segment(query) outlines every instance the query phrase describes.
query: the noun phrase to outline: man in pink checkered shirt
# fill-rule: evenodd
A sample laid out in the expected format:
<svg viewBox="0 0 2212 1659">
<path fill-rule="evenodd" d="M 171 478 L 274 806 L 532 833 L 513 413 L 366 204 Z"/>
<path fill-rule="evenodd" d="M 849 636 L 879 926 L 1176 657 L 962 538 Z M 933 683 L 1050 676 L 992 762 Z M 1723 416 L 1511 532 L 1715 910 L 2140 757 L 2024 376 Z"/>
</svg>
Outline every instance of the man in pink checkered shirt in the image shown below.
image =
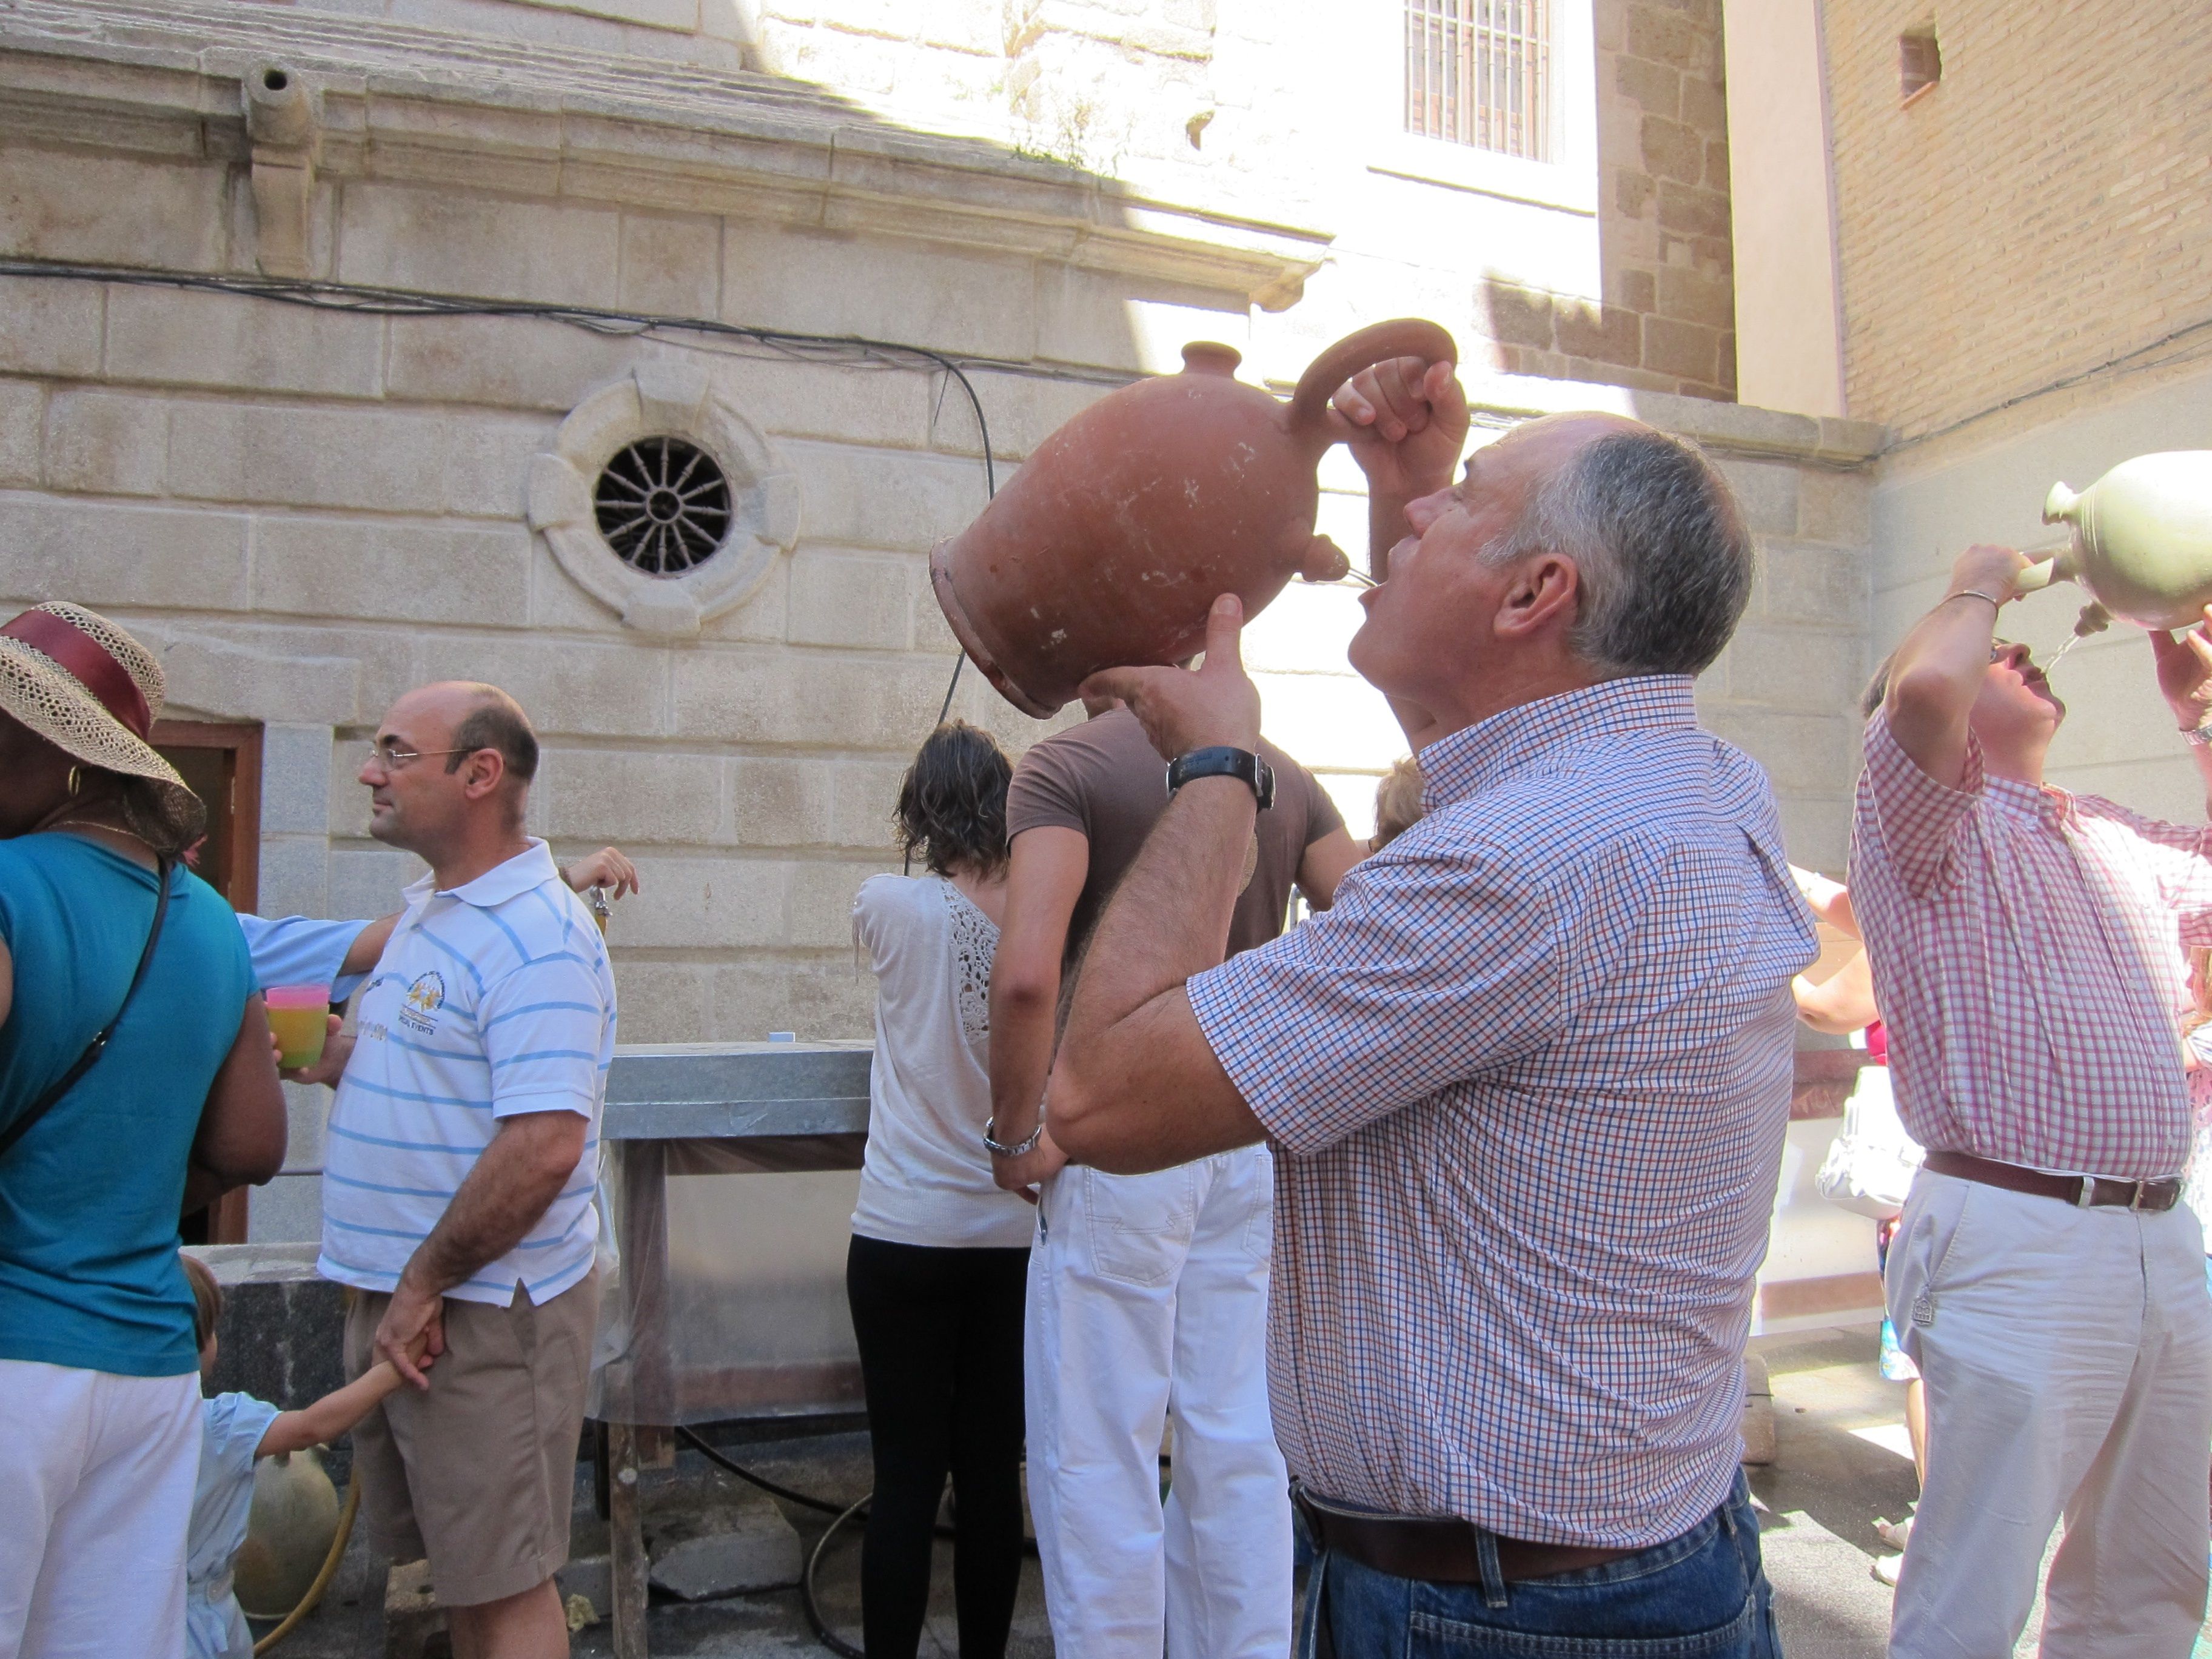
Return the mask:
<svg viewBox="0 0 2212 1659">
<path fill-rule="evenodd" d="M 1345 877 L 1330 911 L 1220 966 L 1245 847 L 1268 791 L 1253 768 L 1259 697 L 1238 664 L 1237 599 L 1217 600 L 1202 670 L 1112 670 L 1091 684 L 1127 700 L 1171 766 L 1172 801 L 1107 907 L 1075 987 L 1045 1109 L 1055 1139 L 1074 1158 L 1115 1170 L 1153 1169 L 1266 1138 L 1277 1148 L 1268 1367 L 1275 1427 L 1318 1550 L 1301 1643 L 1350 1658 L 1416 1651 L 1769 1659 L 1778 1645 L 1738 1438 L 1743 1348 L 1787 1124 L 1794 1018 L 1789 981 L 1814 955 L 1813 926 L 1789 876 L 1770 787 L 1753 761 L 1698 726 L 1690 684 L 1724 647 L 1751 589 L 1751 545 L 1727 486 L 1695 448 L 1634 422 L 1589 414 L 1531 421 L 1475 452 L 1453 481 L 1468 417 L 1449 365 L 1401 359 L 1358 377 L 1337 400 L 1369 484 L 1376 575 L 1350 659 L 1395 706 L 1427 781 L 1423 821 Z"/>
<path fill-rule="evenodd" d="M 1985 545 L 1960 556 L 1946 593 L 1885 665 L 1857 795 L 1850 884 L 1888 1030 L 1892 1074 L 1904 1123 L 1929 1151 L 1889 1253 L 1886 1291 L 1893 1325 L 1926 1381 L 1929 1460 L 1894 1602 L 1891 1653 L 1905 1659 L 2009 1655 L 2030 1612 L 2043 1550 L 2063 1511 L 2067 1528 L 2050 1574 L 2043 1651 L 2185 1659 L 2204 1621 L 2212 1444 L 2212 1314 L 2198 1222 L 2177 1199 L 2192 1125 L 2176 1030 L 2186 1008 L 2185 945 L 2212 942 L 2212 830 L 2158 822 L 2043 783 L 2045 756 L 2065 712 L 2024 647 L 1993 638 L 2026 559 Z M 2212 787 L 2206 715 L 2212 704 L 2212 644 L 2199 628 L 2179 638 L 2152 632 L 2160 685 Z"/>
</svg>

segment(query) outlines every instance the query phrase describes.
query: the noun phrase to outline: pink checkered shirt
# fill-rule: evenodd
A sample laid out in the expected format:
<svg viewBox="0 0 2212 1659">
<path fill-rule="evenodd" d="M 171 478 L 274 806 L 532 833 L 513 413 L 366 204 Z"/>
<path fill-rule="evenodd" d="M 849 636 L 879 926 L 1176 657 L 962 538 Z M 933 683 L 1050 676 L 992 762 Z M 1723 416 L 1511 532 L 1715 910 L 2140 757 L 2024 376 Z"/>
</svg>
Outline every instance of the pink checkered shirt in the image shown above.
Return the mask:
<svg viewBox="0 0 2212 1659">
<path fill-rule="evenodd" d="M 1879 711 L 1865 732 L 1866 768 L 1858 784 L 1850 882 L 1890 1039 L 1893 1084 L 1904 1124 L 1920 1144 L 2047 1170 L 2142 1179 L 2179 1173 L 2191 1149 L 2191 1109 L 2179 1058 L 2179 1020 L 2188 1007 L 2185 945 L 2212 942 L 2212 831 L 2148 819 L 2105 799 L 1985 775 L 1979 745 L 1971 741 L 1964 787 L 1953 790 L 1928 775 L 1905 754 Z"/>
<path fill-rule="evenodd" d="M 1686 677 L 1620 680 L 1513 708 L 1423 750 L 1427 817 L 1345 878 L 1332 908 L 1279 940 L 1189 981 L 1189 999 L 1216 1056 L 1272 1135 L 1279 1157 L 1268 1361 L 1275 1429 L 1292 1472 L 1328 1497 L 1401 1514 L 1460 1516 L 1510 1538 L 1638 1548 L 1680 1535 L 1726 1498 L 1740 1458 L 1741 1363 L 1787 1124 L 1794 1042 L 1790 980 L 1815 953 L 1812 921 L 1790 881 L 1767 779 L 1751 759 L 1697 726 Z"/>
</svg>

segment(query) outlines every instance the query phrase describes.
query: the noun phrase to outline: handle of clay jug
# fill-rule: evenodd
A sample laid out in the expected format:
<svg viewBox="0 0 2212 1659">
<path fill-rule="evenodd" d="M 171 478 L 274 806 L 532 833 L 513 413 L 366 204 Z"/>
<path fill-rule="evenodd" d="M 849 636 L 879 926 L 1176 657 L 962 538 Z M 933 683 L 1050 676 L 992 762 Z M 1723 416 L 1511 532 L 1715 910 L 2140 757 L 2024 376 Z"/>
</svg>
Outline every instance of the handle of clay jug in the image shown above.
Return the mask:
<svg viewBox="0 0 2212 1659">
<path fill-rule="evenodd" d="M 2083 507 L 2083 497 L 2063 482 L 2055 483 L 2047 495 L 2041 515 L 2044 524 L 2072 523 L 2075 527 L 2071 544 L 2054 556 L 2029 566 L 2014 579 L 2015 593 L 2039 591 L 2057 580 L 2073 580 L 2078 574 L 2073 559 L 2081 542 L 2080 516 Z"/>
<path fill-rule="evenodd" d="M 1334 343 L 1313 361 L 1300 379 L 1290 403 L 1288 425 L 1292 431 L 1325 431 L 1330 399 L 1345 381 L 1362 370 L 1397 357 L 1418 357 L 1432 363 L 1439 361 L 1457 362 L 1456 344 L 1451 335 L 1439 325 L 1424 319 L 1402 318 L 1369 325 Z"/>
<path fill-rule="evenodd" d="M 2055 581 L 2070 580 L 2074 575 L 2067 553 L 2062 553 L 2030 565 L 2014 577 L 2014 588 L 2016 595 L 2043 590 Z"/>
</svg>

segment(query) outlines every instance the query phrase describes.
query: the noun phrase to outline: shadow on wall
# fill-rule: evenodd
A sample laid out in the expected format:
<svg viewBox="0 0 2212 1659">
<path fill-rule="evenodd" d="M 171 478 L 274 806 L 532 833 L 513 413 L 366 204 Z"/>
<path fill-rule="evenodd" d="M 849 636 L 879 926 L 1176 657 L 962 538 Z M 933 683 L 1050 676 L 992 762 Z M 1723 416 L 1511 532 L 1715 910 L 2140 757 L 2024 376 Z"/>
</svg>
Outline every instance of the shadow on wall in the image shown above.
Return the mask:
<svg viewBox="0 0 2212 1659">
<path fill-rule="evenodd" d="M 1656 313 L 1660 273 L 1619 269 L 1610 244 L 1617 239 L 1613 226 L 1601 222 L 1601 267 L 1607 290 L 1625 287 L 1631 298 L 1655 309 L 1599 302 L 1533 288 L 1486 271 L 1479 280 L 1474 309 L 1483 338 L 1470 346 L 1487 352 L 1489 366 L 1510 374 L 1597 383 L 1725 401 L 1735 400 L 1732 284 L 1725 269 L 1714 276 L 1683 270 L 1668 287 L 1695 288 L 1684 300 L 1705 319 L 1693 321 Z"/>
<path fill-rule="evenodd" d="M 1486 274 L 1478 284 L 1474 310 L 1486 320 L 1495 367 L 1510 372 L 1732 401 L 1735 396 L 1732 224 L 1720 6 L 1713 0 L 1593 0 L 1595 24 L 1596 213 L 1601 303 Z"/>
</svg>

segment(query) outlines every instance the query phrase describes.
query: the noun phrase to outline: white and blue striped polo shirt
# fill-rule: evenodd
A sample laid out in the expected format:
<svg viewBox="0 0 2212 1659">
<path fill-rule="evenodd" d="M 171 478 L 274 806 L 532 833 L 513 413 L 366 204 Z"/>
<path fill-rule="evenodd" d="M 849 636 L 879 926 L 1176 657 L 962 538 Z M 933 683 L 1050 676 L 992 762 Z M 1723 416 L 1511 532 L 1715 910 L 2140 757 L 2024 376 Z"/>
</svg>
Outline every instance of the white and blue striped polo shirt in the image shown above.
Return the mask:
<svg viewBox="0 0 2212 1659">
<path fill-rule="evenodd" d="M 387 1292 L 493 1138 L 500 1117 L 548 1110 L 574 1110 L 589 1119 L 589 1132 L 574 1173 L 523 1242 L 446 1294 L 506 1306 L 518 1287 L 538 1304 L 578 1283 L 592 1267 L 599 1230 L 594 1200 L 600 1115 L 616 1033 L 616 994 L 602 939 L 584 905 L 563 883 L 546 843 L 532 838 L 527 850 L 459 888 L 437 891 L 429 875 L 406 889 L 407 907 L 356 1006 L 357 1042 L 331 1109 L 325 1158 L 322 1247 L 317 1269 L 326 1279 Z"/>
</svg>

